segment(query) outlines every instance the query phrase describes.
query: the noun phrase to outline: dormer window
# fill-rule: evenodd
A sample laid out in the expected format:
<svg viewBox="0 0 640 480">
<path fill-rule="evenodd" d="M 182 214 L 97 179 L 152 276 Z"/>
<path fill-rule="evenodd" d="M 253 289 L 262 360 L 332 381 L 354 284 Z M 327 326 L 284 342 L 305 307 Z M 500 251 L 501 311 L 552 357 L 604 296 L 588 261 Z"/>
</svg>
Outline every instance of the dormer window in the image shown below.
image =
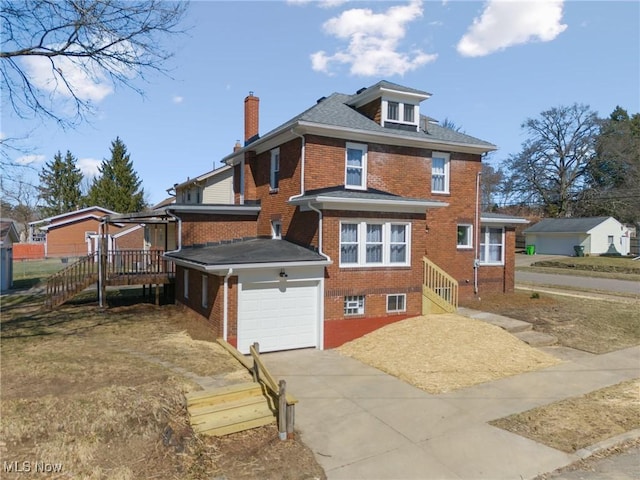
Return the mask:
<svg viewBox="0 0 640 480">
<path fill-rule="evenodd" d="M 392 128 L 408 130 L 417 130 L 418 124 L 416 120 L 419 116 L 417 111 L 419 107 L 415 104 L 393 100 L 387 100 L 383 99 L 383 105 L 382 126 L 389 128 Z"/>
<path fill-rule="evenodd" d="M 346 147 L 345 170 L 345 187 L 349 189 L 356 189 L 365 190 L 367 187 L 366 177 L 367 165 L 367 145 L 355 143 L 347 142 Z"/>
</svg>

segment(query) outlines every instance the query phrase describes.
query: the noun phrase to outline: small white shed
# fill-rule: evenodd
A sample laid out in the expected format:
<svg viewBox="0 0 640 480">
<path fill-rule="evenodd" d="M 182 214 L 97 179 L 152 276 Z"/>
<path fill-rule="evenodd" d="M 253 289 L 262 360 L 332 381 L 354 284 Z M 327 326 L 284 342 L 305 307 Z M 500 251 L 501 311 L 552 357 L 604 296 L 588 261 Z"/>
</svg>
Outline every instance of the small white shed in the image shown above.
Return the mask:
<svg viewBox="0 0 640 480">
<path fill-rule="evenodd" d="M 581 218 L 547 218 L 542 220 L 524 231 L 526 245 L 532 245 L 535 249 L 535 253 L 540 254 L 575 255 L 576 251 L 574 247 L 578 246 L 582 247 L 585 255 L 598 255 L 606 253 L 613 248 L 622 255 L 628 255 L 630 251 L 630 232 L 627 227 L 612 217 L 585 217 Z"/>
<path fill-rule="evenodd" d="M 0 222 L 0 291 L 5 291 L 13 287 L 13 243 L 19 242 L 19 236 L 12 220 L 6 220 L 2 219 Z"/>
</svg>

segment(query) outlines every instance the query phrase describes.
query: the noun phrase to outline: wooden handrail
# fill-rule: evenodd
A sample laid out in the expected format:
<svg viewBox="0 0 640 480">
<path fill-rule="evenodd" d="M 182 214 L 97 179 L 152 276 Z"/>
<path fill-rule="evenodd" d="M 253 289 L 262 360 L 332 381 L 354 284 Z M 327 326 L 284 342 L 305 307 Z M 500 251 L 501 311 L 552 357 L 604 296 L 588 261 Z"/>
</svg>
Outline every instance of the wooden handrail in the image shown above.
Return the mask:
<svg viewBox="0 0 640 480">
<path fill-rule="evenodd" d="M 423 257 L 423 295 L 427 297 L 445 311 L 453 312 L 457 310 L 458 304 L 458 282 L 450 275 L 426 257 Z"/>
</svg>

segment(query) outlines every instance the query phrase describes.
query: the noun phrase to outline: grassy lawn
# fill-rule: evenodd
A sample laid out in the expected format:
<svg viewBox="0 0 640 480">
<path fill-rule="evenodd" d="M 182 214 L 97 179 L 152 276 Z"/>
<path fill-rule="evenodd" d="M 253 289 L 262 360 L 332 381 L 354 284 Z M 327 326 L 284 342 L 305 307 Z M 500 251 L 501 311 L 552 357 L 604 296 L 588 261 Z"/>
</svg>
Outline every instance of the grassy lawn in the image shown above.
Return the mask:
<svg viewBox="0 0 640 480">
<path fill-rule="evenodd" d="M 481 300 L 461 302 L 462 306 L 499 314 L 532 323 L 535 330 L 555 335 L 561 345 L 597 354 L 604 353 L 640 344 L 640 301 L 629 299 L 624 301 L 597 300 L 560 296 L 543 293 L 536 294 L 529 292 L 517 291 L 511 294 L 482 295 Z"/>
<path fill-rule="evenodd" d="M 604 278 L 610 278 L 634 281 L 640 281 L 640 261 L 635 261 L 628 257 L 612 257 L 591 256 L 587 257 L 560 257 L 551 260 L 537 261 L 528 267 L 516 267 L 520 271 L 530 271 L 542 273 L 555 273 L 569 275 L 575 275 Z"/>
<path fill-rule="evenodd" d="M 49 276 L 61 270 L 73 262 L 76 258 L 69 258 L 67 263 L 63 263 L 60 258 L 53 258 L 41 260 L 22 260 L 18 261 L 14 260 L 13 265 L 13 271 L 14 289 L 23 289 L 32 287 L 44 280 Z"/>
<path fill-rule="evenodd" d="M 494 426 L 507 430 L 568 453 L 571 453 L 611 437 L 640 427 L 640 416 L 637 411 L 640 406 L 640 380 L 636 379 L 592 392 L 582 396 L 568 399 L 537 408 L 491 422 Z"/>
<path fill-rule="evenodd" d="M 62 465 L 63 478 L 112 479 L 150 478 L 175 479 L 247 478 L 324 478 L 324 473 L 309 450 L 299 440 L 280 442 L 274 425 L 221 438 L 199 437 L 190 430 L 183 393 L 201 389 L 193 380 L 197 376 L 212 376 L 230 383 L 249 380 L 247 371 L 221 347 L 213 342 L 209 327 L 174 306 L 157 307 L 147 304 L 124 305 L 99 312 L 94 303 L 83 303 L 82 299 L 49 313 L 39 310 L 43 298 L 36 296 L 2 296 L 1 351 L 0 427 L 4 462 L 38 461 Z M 3 472 L 2 478 L 21 478 L 19 474 Z"/>
</svg>

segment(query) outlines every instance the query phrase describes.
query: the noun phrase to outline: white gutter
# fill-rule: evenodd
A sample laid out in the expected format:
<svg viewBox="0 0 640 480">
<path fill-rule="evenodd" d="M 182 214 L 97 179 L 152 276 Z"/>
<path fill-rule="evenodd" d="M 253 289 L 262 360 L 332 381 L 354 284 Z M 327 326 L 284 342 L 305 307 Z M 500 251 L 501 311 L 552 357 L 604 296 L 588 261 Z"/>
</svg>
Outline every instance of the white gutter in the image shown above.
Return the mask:
<svg viewBox="0 0 640 480">
<path fill-rule="evenodd" d="M 205 265 L 195 262 L 187 260 L 175 258 L 170 258 L 175 264 L 207 273 L 218 275 L 226 274 L 229 268 L 235 270 L 233 271 L 252 269 L 275 268 L 303 267 L 316 266 L 325 266 L 330 265 L 334 262 L 328 259 L 326 260 L 310 261 L 282 262 L 249 263 L 243 264 L 232 264 L 210 265 Z"/>
<path fill-rule="evenodd" d="M 305 186 L 305 169 L 306 147 L 306 141 L 304 135 L 295 132 L 294 128 L 291 128 L 291 133 L 301 138 L 301 186 L 299 195 L 294 195 L 289 198 L 289 201 L 302 197 L 306 193 Z"/>
<path fill-rule="evenodd" d="M 224 278 L 223 289 L 223 338 L 226 342 L 228 339 L 228 280 L 233 272 L 233 268 L 230 268 Z"/>
</svg>

